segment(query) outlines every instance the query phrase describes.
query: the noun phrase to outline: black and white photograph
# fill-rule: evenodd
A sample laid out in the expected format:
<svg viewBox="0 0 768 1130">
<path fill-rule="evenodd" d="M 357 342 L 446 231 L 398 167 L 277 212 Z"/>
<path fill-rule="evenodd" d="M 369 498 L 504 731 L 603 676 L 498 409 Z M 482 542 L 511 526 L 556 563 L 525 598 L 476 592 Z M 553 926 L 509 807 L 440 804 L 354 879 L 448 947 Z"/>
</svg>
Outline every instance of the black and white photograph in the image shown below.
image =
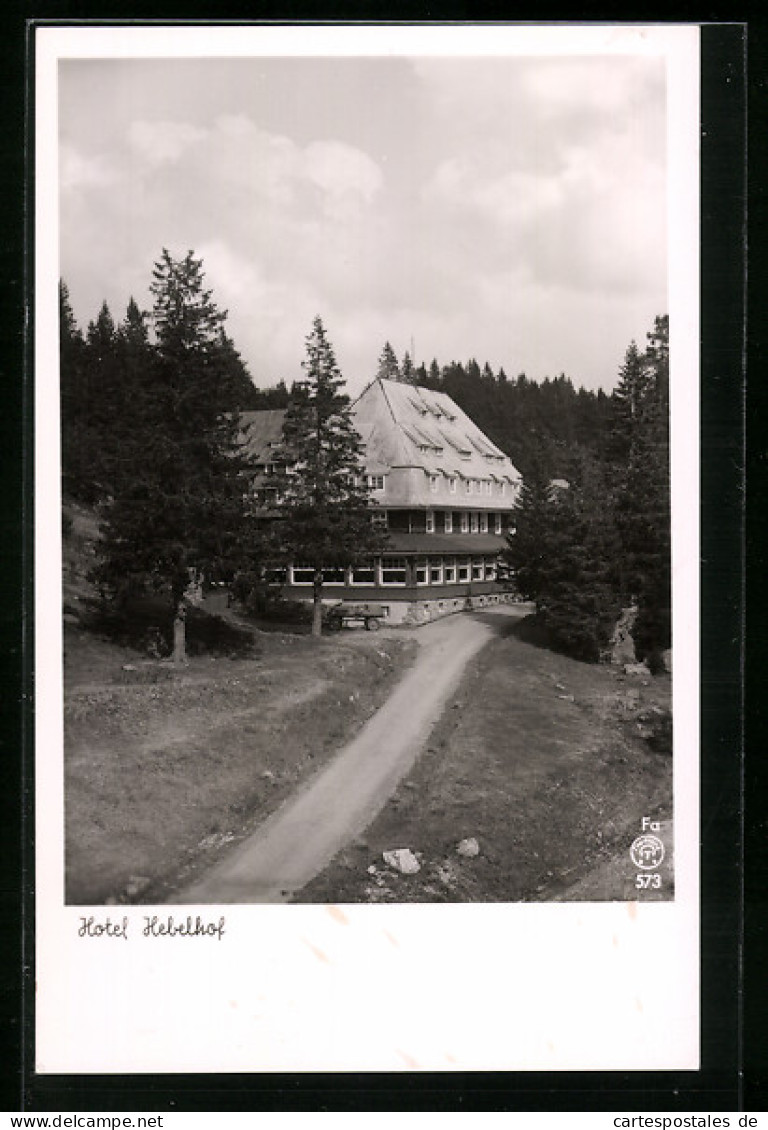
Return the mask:
<svg viewBox="0 0 768 1130">
<path fill-rule="evenodd" d="M 509 28 L 472 45 L 430 34 L 336 46 L 330 29 L 246 29 L 253 48 L 168 44 L 160 29 L 113 30 L 103 46 L 84 29 L 52 30 L 55 90 L 39 102 L 38 233 L 47 215 L 58 240 L 45 252 L 44 311 L 59 314 L 38 369 L 38 462 L 49 488 L 41 642 L 59 689 L 51 699 L 52 738 L 38 749 L 39 809 L 52 814 L 39 852 L 46 897 L 70 923 L 71 945 L 109 981 L 117 958 L 163 944 L 186 968 L 196 945 L 220 962 L 238 922 L 280 923 L 269 944 L 291 961 L 293 915 L 324 925 L 301 936 L 319 972 L 333 964 L 324 932 L 376 929 L 393 951 L 421 915 L 429 938 L 478 938 L 506 913 L 536 951 L 537 914 L 562 914 L 556 933 L 585 923 L 639 973 L 633 947 L 611 927 L 678 923 L 658 999 L 677 981 L 667 1033 L 639 1039 L 642 1066 L 695 1059 L 695 973 L 677 976 L 695 936 L 696 732 L 695 673 L 695 507 L 695 442 L 696 396 L 696 246 L 685 240 L 697 149 L 672 131 L 686 92 L 696 105 L 696 29 Z M 404 1068 L 484 1066 L 488 1048 L 390 1051 L 387 1019 L 367 1060 L 350 1033 L 319 1051 L 304 1033 L 289 1053 L 286 1035 L 265 1053 L 267 1066 Z M 75 1061 L 87 1070 L 178 1069 L 156 1023 L 138 1051 L 123 1032 L 115 1047 L 54 1052 L 53 1024 L 43 1025 L 41 1065 Z M 550 1027 L 513 1053 L 514 1065 L 583 1066 L 571 1015 L 563 1052 Z M 238 1027 L 221 1069 L 253 1070 Z M 196 1044 L 185 1070 L 219 1070 Z M 163 973 L 153 962 L 142 989 L 150 997 Z M 627 986 L 637 1017 L 647 999 Z"/>
</svg>

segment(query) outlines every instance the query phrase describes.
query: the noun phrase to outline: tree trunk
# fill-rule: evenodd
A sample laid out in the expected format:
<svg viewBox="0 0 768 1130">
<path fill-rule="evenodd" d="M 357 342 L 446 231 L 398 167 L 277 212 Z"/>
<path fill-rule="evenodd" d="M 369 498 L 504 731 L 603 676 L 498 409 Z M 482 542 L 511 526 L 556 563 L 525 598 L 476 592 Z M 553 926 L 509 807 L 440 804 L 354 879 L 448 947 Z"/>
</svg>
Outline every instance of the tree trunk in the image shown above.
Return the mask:
<svg viewBox="0 0 768 1130">
<path fill-rule="evenodd" d="M 313 603 L 312 636 L 322 636 L 322 590 L 323 578 L 321 572 L 316 572 L 313 581 Z"/>
<path fill-rule="evenodd" d="M 177 600 L 175 607 L 174 630 L 173 663 L 180 666 L 187 664 L 186 645 L 186 609 L 183 600 Z"/>
</svg>

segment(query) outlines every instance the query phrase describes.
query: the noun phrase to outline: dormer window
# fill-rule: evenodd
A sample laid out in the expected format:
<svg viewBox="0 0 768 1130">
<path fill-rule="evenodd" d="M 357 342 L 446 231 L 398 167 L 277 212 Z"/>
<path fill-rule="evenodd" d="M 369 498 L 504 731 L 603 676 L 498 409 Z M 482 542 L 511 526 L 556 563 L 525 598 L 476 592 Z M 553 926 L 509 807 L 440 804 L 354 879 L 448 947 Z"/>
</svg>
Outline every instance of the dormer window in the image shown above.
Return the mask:
<svg viewBox="0 0 768 1130">
<path fill-rule="evenodd" d="M 450 493 L 455 494 L 457 487 L 457 481 L 455 476 L 450 476 L 448 480 L 448 488 Z"/>
<path fill-rule="evenodd" d="M 431 493 L 435 493 L 438 491 L 439 483 L 439 475 L 435 474 L 429 474 L 429 484 Z"/>
<path fill-rule="evenodd" d="M 385 475 L 367 475 L 367 484 L 370 489 L 376 491 L 383 491 L 385 488 Z"/>
</svg>

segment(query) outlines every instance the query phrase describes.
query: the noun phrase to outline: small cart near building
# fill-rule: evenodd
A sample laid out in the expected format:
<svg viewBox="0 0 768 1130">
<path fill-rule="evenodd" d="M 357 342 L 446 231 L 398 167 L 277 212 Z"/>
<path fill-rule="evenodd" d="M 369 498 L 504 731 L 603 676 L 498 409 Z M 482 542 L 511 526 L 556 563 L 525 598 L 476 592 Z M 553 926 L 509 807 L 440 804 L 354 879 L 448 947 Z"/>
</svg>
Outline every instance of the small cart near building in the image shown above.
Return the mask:
<svg viewBox="0 0 768 1130">
<path fill-rule="evenodd" d="M 330 608 L 327 614 L 327 625 L 332 630 L 340 630 L 344 627 L 364 626 L 367 631 L 375 631 L 380 628 L 387 613 L 382 605 L 376 604 L 340 602 Z"/>
</svg>

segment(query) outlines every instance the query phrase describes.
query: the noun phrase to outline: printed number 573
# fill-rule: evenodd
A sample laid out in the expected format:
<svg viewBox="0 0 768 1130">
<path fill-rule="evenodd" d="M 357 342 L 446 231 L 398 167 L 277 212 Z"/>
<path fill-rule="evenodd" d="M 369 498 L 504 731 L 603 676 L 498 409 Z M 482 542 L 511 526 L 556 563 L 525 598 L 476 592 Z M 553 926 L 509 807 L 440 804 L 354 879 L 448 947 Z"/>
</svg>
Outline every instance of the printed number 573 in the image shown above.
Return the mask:
<svg viewBox="0 0 768 1130">
<path fill-rule="evenodd" d="M 637 889 L 660 889 L 662 884 L 661 875 L 657 873 L 651 874 L 645 874 L 637 873 L 636 878 L 635 885 Z"/>
</svg>

